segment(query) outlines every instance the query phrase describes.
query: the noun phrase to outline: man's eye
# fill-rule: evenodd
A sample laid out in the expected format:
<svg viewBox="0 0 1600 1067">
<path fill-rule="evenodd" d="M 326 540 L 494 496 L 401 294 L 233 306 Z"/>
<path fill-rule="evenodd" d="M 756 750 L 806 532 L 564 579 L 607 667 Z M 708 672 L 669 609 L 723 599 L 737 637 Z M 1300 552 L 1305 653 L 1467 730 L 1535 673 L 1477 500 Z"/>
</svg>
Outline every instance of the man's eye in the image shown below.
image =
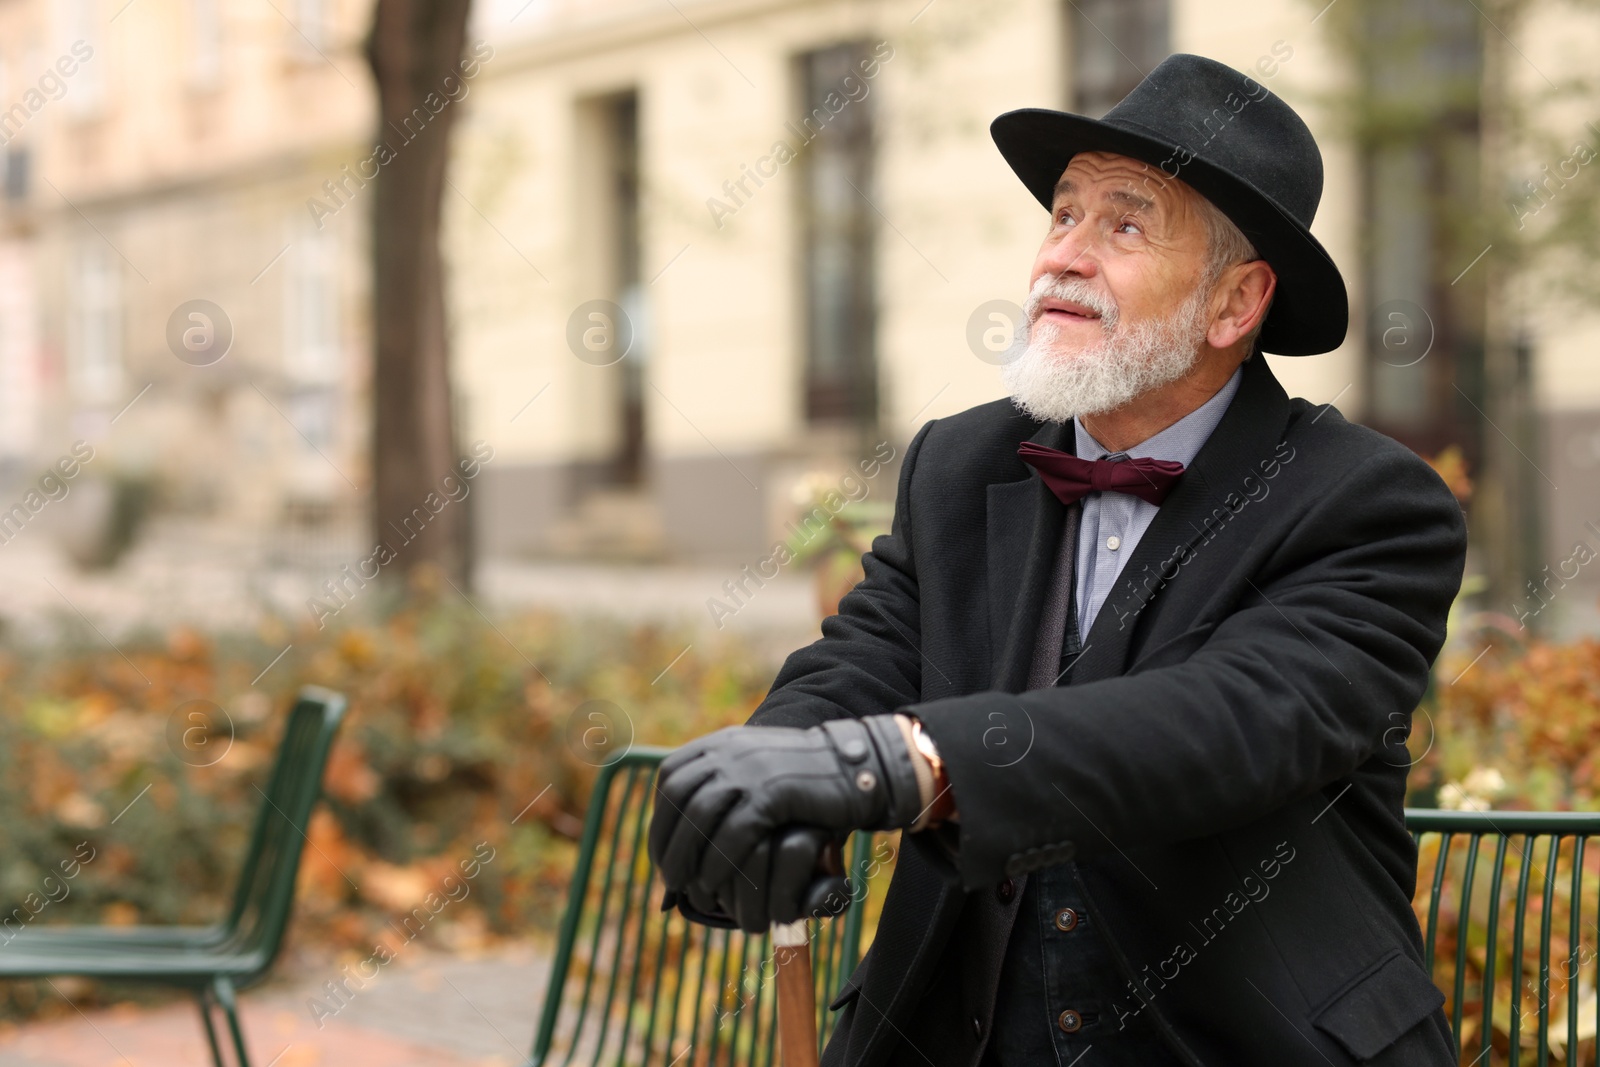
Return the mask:
<svg viewBox="0 0 1600 1067">
<path fill-rule="evenodd" d="M 1071 215 L 1070 211 L 1063 210 L 1058 212 L 1056 220 L 1058 225 L 1068 225 L 1074 222 Z"/>
<path fill-rule="evenodd" d="M 1118 232 L 1126 232 L 1142 234 L 1142 226 L 1135 220 L 1129 219 L 1125 219 L 1117 226 Z"/>
</svg>

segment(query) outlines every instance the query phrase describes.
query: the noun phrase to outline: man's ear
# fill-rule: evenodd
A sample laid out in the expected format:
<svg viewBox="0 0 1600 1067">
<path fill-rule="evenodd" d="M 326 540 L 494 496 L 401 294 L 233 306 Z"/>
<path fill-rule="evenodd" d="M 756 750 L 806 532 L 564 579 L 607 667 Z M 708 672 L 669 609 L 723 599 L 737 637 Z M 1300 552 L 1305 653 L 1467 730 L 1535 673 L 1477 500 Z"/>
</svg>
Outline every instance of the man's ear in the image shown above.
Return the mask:
<svg viewBox="0 0 1600 1067">
<path fill-rule="evenodd" d="M 1226 349 L 1248 336 L 1255 330 L 1266 314 L 1276 287 L 1276 274 L 1266 260 L 1257 260 L 1231 265 L 1222 274 L 1217 289 L 1221 304 L 1207 331 L 1206 340 L 1214 349 Z"/>
</svg>

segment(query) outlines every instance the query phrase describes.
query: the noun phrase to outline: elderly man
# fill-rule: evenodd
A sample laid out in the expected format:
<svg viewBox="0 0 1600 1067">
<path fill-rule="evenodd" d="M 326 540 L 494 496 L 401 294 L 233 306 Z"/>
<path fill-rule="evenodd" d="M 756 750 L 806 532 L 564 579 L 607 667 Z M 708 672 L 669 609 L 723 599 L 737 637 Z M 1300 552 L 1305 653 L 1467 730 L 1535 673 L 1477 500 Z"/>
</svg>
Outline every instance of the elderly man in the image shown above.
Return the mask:
<svg viewBox="0 0 1600 1067">
<path fill-rule="evenodd" d="M 1403 823 L 1408 731 L 1462 577 L 1467 534 L 1459 505 L 1427 464 L 1394 441 L 1284 391 L 1259 351 L 1302 356 L 1336 348 L 1348 328 L 1345 284 L 1309 229 L 1321 192 L 1321 155 L 1301 119 L 1256 82 L 1210 59 L 1173 55 L 1101 121 L 1036 109 L 1003 114 L 992 126 L 1001 153 L 1052 216 L 1030 278 L 1028 348 L 1004 373 L 1012 397 L 923 425 L 905 454 L 892 529 L 864 558 L 865 578 L 823 625 L 822 639 L 792 655 L 749 723 L 695 740 L 663 762 L 650 845 L 673 900 L 691 917 L 757 929 L 836 905 L 814 872 L 823 838 L 862 829 L 906 831 L 874 942 L 832 1009 L 842 1011 L 825 1064 L 1281 1067 L 1286 1064 L 1448 1065 L 1454 1062 L 1441 994 L 1423 968 L 1419 928 L 1410 906 L 1417 855 Z"/>
</svg>

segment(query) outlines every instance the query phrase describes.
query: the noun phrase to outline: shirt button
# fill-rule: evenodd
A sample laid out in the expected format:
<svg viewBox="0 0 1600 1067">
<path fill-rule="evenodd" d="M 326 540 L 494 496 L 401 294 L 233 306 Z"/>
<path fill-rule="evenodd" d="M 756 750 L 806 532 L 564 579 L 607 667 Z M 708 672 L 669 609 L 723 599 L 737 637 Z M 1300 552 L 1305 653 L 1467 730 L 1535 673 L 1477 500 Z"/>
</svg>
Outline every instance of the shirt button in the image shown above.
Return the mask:
<svg viewBox="0 0 1600 1067">
<path fill-rule="evenodd" d="M 1107 537 L 1106 546 L 1109 550 L 1115 551 L 1119 548 L 1121 542 L 1119 537 L 1115 535 Z"/>
<path fill-rule="evenodd" d="M 998 900 L 1003 903 L 1008 903 L 1014 898 L 1015 892 L 1015 884 L 1012 879 L 1007 878 L 997 884 L 996 889 L 996 895 Z"/>
<path fill-rule="evenodd" d="M 1065 1033 L 1075 1033 L 1081 1029 L 1083 1024 L 1082 1016 L 1078 1012 L 1068 1008 L 1060 1013 L 1057 1020 L 1057 1025 Z"/>
<path fill-rule="evenodd" d="M 1054 921 L 1057 928 L 1064 932 L 1070 932 L 1075 928 L 1079 921 L 1078 913 L 1071 907 L 1061 909 L 1056 913 Z"/>
</svg>

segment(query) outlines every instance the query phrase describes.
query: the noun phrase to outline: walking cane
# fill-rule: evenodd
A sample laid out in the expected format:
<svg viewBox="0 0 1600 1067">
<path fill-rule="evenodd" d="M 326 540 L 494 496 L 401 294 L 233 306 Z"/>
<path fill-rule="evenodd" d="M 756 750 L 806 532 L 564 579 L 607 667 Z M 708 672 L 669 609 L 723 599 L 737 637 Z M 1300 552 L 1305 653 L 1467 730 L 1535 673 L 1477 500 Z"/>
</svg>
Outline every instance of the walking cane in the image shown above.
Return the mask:
<svg viewBox="0 0 1600 1067">
<path fill-rule="evenodd" d="M 771 930 L 776 968 L 777 1026 L 783 1067 L 818 1067 L 817 1016 L 808 920 L 803 918 L 793 923 L 774 923 Z M 842 850 L 838 842 L 829 840 L 822 851 L 817 874 L 823 878 L 841 875 L 844 871 Z"/>
<path fill-rule="evenodd" d="M 774 947 L 777 1024 L 782 1067 L 818 1067 L 819 1057 L 816 1003 L 809 934 L 809 919 L 804 918 L 791 923 L 773 923 L 770 937 Z M 810 891 L 809 910 L 818 917 L 839 912 L 836 888 L 844 870 L 842 850 L 838 842 L 829 840 L 821 848 L 814 882 Z M 677 891 L 668 889 L 663 896 L 662 910 L 667 911 L 685 904 Z M 693 920 L 720 926 L 732 926 L 725 915 L 717 921 L 703 917 Z M 790 834 L 826 836 L 821 830 L 799 829 Z"/>
<path fill-rule="evenodd" d="M 782 1067 L 818 1067 L 818 1058 L 815 996 L 807 919 L 772 926 L 776 973 L 777 1016 Z"/>
</svg>

